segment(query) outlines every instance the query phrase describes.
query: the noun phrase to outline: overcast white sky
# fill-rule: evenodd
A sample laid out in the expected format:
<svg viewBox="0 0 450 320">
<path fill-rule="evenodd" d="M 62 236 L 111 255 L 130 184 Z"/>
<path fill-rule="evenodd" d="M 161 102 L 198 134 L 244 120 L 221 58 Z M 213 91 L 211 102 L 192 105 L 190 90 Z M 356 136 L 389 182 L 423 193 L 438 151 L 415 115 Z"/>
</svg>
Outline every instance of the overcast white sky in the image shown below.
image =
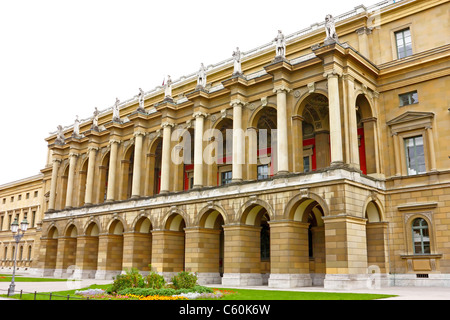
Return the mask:
<svg viewBox="0 0 450 320">
<path fill-rule="evenodd" d="M 64 126 L 72 125 L 77 114 L 81 120 L 92 116 L 95 107 L 101 110 L 111 107 L 117 98 L 124 101 L 136 95 L 139 88 L 148 91 L 161 84 L 165 76 L 169 74 L 174 80 L 197 71 L 201 63 L 214 64 L 229 58 L 237 46 L 244 52 L 269 42 L 276 37 L 278 28 L 288 35 L 322 21 L 328 13 L 336 16 L 349 11 L 361 4 L 369 6 L 382 0 L 324 0 L 316 1 L 282 0 L 238 0 L 217 1 L 213 0 L 174 0 L 170 1 L 118 0 L 0 0 L 0 185 L 38 174 L 45 165 L 47 150 L 45 139 L 60 124 Z"/>
</svg>

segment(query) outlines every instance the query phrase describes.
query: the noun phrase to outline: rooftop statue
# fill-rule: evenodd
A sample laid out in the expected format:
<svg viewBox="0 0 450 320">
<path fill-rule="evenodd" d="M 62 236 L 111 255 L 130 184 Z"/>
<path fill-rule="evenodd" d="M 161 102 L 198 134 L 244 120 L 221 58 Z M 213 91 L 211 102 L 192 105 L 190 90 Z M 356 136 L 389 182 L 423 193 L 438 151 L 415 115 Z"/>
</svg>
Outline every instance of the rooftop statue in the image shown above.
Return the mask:
<svg viewBox="0 0 450 320">
<path fill-rule="evenodd" d="M 286 50 L 286 41 L 284 36 L 281 30 L 278 30 L 278 34 L 274 41 L 276 44 L 276 57 L 279 58 L 285 58 Z"/>
<path fill-rule="evenodd" d="M 233 55 L 234 61 L 234 70 L 233 75 L 238 74 L 242 74 L 241 63 L 241 53 L 239 49 L 237 46 L 236 51 L 234 51 L 232 57 Z"/>
<path fill-rule="evenodd" d="M 170 75 L 167 76 L 167 81 L 164 86 L 165 86 L 165 98 L 173 99 L 172 98 L 172 81 Z"/>
<path fill-rule="evenodd" d="M 113 117 L 112 121 L 120 122 L 121 120 L 120 121 L 119 106 L 120 101 L 117 97 L 116 100 L 115 104 L 113 108 Z"/>
<path fill-rule="evenodd" d="M 197 79 L 197 86 L 202 87 L 206 87 L 206 70 L 203 63 L 202 62 L 199 70 L 197 74 L 198 78 Z"/>
<path fill-rule="evenodd" d="M 336 32 L 335 26 L 335 22 L 333 16 L 330 14 L 328 14 L 325 19 L 325 27 L 326 35 L 325 44 L 331 43 L 338 42 L 338 36 Z"/>
<path fill-rule="evenodd" d="M 143 90 L 140 87 L 139 89 L 139 93 L 137 97 L 138 97 L 139 105 L 137 110 L 143 112 L 145 112 L 144 103 L 144 94 L 145 94 Z"/>
<path fill-rule="evenodd" d="M 65 144 L 65 137 L 63 133 L 63 127 L 60 125 L 58 125 L 57 128 L 57 136 L 55 142 L 55 143 L 60 144 Z"/>
<path fill-rule="evenodd" d="M 99 113 L 100 113 L 97 108 L 98 107 L 96 107 L 93 114 L 93 123 L 91 129 L 97 131 L 99 131 L 98 122 Z"/>
<path fill-rule="evenodd" d="M 81 136 L 80 135 L 80 122 L 78 118 L 78 116 L 77 114 L 74 124 L 72 136 L 77 137 Z"/>
</svg>

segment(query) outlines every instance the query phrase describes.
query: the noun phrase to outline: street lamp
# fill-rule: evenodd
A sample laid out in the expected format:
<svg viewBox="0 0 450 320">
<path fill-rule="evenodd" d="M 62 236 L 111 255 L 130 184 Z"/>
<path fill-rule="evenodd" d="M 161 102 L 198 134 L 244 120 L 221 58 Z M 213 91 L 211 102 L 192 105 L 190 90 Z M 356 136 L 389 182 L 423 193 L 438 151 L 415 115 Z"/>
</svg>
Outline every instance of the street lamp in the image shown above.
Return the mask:
<svg viewBox="0 0 450 320">
<path fill-rule="evenodd" d="M 14 221 L 11 225 L 11 230 L 13 234 L 16 244 L 14 252 L 14 265 L 11 284 L 10 285 L 8 291 L 8 296 L 13 295 L 15 290 L 15 285 L 14 281 L 15 279 L 16 261 L 16 257 L 17 253 L 18 245 L 25 232 L 27 231 L 28 225 L 26 218 L 21 222 L 19 231 L 19 224 L 17 220 L 17 216 L 16 216 Z"/>
</svg>

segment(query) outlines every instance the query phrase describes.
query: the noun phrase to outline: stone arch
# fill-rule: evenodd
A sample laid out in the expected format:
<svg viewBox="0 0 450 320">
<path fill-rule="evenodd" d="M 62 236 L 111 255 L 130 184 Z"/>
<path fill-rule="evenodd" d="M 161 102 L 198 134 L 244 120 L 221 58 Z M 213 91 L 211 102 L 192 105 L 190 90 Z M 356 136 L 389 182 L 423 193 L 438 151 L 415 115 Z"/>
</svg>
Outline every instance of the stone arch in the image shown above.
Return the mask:
<svg viewBox="0 0 450 320">
<path fill-rule="evenodd" d="M 368 223 L 375 222 L 379 222 L 386 221 L 382 203 L 380 201 L 377 197 L 372 196 L 368 196 L 365 201 L 363 206 L 362 214 L 361 212 L 362 216 L 363 217 L 368 219 Z"/>
<path fill-rule="evenodd" d="M 103 230 L 101 230 L 101 223 L 95 218 L 91 218 L 93 219 L 89 219 L 85 224 L 83 228 L 83 235 L 90 236 L 97 236 L 101 233 L 103 233 Z"/>
<path fill-rule="evenodd" d="M 78 236 L 78 229 L 74 222 L 69 222 L 66 226 L 63 233 L 65 237 L 71 237 L 73 238 Z"/>
<path fill-rule="evenodd" d="M 257 127 L 257 124 L 259 119 L 263 114 L 265 109 L 270 108 L 277 110 L 277 107 L 275 103 L 269 102 L 265 105 L 261 105 L 257 107 L 251 112 L 248 122 L 247 127 Z"/>
<path fill-rule="evenodd" d="M 154 224 L 151 218 L 151 215 L 144 213 L 143 213 L 136 216 L 130 228 L 134 231 L 137 232 L 143 232 L 148 233 L 152 229 L 153 229 Z"/>
<path fill-rule="evenodd" d="M 306 92 L 299 97 L 296 102 L 294 106 L 293 113 L 293 115 L 297 115 L 302 116 L 305 105 L 306 99 L 310 97 L 315 94 L 319 94 L 325 96 L 328 100 L 328 92 L 324 90 L 321 89 L 317 89 L 313 92 Z"/>
<path fill-rule="evenodd" d="M 329 211 L 328 206 L 325 200 L 315 193 L 309 192 L 304 193 L 302 192 L 293 197 L 289 201 L 285 207 L 283 217 L 285 219 L 291 220 L 304 221 L 305 217 L 302 215 L 299 219 L 299 213 L 298 209 L 302 204 L 302 208 L 306 209 L 311 203 L 316 202 L 321 208 L 324 216 L 329 216 Z M 294 216 L 297 212 L 297 217 Z"/>
<path fill-rule="evenodd" d="M 258 225 L 258 223 L 264 213 L 267 213 L 269 219 L 274 219 L 275 216 L 274 211 L 270 204 L 263 200 L 259 199 L 250 199 L 245 203 L 241 207 L 240 213 L 239 214 L 238 219 L 242 224 L 251 225 Z"/>
<path fill-rule="evenodd" d="M 48 226 L 46 234 L 46 238 L 51 239 L 57 239 L 59 236 L 59 231 L 56 225 L 52 223 Z"/>
<path fill-rule="evenodd" d="M 179 215 L 184 222 L 186 227 L 188 227 L 191 225 L 190 222 L 189 217 L 185 211 L 180 208 L 176 207 L 172 207 L 164 214 L 160 222 L 163 229 L 165 229 L 170 230 L 169 226 L 174 222 L 176 224 L 171 226 L 174 227 L 176 225 L 180 226 L 176 223 L 181 222 L 180 218 L 175 218 L 176 215 Z"/>
<path fill-rule="evenodd" d="M 221 226 L 216 226 L 217 219 L 220 215 L 222 217 L 224 224 L 228 224 L 228 215 L 226 214 L 226 210 L 222 207 L 218 205 L 209 205 L 204 207 L 199 211 L 197 215 L 197 219 L 194 225 L 204 228 L 216 228 Z"/>
<path fill-rule="evenodd" d="M 115 216 L 107 223 L 106 232 L 110 234 L 122 235 L 124 233 L 128 231 L 128 227 L 126 222 L 123 218 L 119 216 Z"/>
</svg>

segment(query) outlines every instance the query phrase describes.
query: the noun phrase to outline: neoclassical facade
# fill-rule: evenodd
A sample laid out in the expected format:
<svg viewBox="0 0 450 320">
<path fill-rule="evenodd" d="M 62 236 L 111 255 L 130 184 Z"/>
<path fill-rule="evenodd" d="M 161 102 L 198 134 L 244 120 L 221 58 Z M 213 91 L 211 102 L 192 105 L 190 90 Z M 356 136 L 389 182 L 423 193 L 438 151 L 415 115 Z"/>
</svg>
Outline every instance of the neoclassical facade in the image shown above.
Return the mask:
<svg viewBox="0 0 450 320">
<path fill-rule="evenodd" d="M 450 285 L 450 141 L 450 110 L 448 106 L 450 36 L 448 22 L 449 0 L 382 1 L 371 7 L 360 6 L 345 14 L 314 25 L 289 36 L 279 33 L 275 42 L 245 53 L 235 52 L 230 59 L 147 92 L 95 114 L 94 118 L 80 121 L 48 137 L 49 160 L 42 171 L 43 211 L 42 228 L 33 268 L 36 273 L 63 277 L 78 269 L 82 277 L 106 279 L 134 266 L 145 273 L 150 268 L 168 277 L 181 270 L 197 272 L 201 283 L 232 285 L 267 285 L 271 287 L 296 287 L 318 285 L 327 288 L 361 288 L 376 278 L 386 285 Z"/>
</svg>

